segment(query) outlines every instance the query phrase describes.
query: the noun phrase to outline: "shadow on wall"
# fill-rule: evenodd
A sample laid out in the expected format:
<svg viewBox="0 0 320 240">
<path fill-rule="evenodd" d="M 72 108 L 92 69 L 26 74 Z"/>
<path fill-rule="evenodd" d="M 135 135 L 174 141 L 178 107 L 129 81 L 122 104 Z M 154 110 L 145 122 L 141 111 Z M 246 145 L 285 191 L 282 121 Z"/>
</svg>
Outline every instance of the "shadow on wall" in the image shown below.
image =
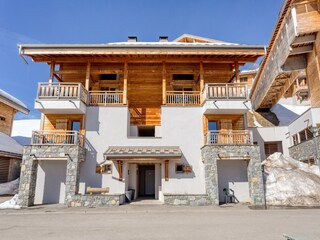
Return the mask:
<svg viewBox="0 0 320 240">
<path fill-rule="evenodd" d="M 186 158 L 184 154 L 182 152 L 182 156 L 180 161 L 171 161 L 174 163 L 174 167 L 173 172 L 175 174 L 170 174 L 170 172 L 169 170 L 170 178 L 182 179 L 191 178 L 195 178 L 195 171 L 194 173 L 193 168 L 191 172 L 185 172 L 177 173 L 176 170 L 176 165 L 179 164 L 183 164 L 185 166 L 190 166 L 190 165 Z"/>
<path fill-rule="evenodd" d="M 276 114 L 277 117 L 280 122 L 279 123 L 280 126 L 284 126 L 288 125 L 300 115 L 283 106 L 279 104 L 276 104 L 271 110 L 272 112 Z"/>
<path fill-rule="evenodd" d="M 96 172 L 96 164 L 102 162 L 102 158 L 101 161 L 97 161 L 97 151 L 87 139 L 85 139 L 86 158 L 85 162 L 82 163 L 80 167 L 80 183 L 85 183 L 85 187 L 90 186 L 101 187 L 102 181 L 102 175 L 97 173 Z"/>
<path fill-rule="evenodd" d="M 87 116 L 90 116 L 90 120 L 89 117 L 87 117 L 86 131 L 95 131 L 99 135 L 100 124 L 99 117 L 99 107 L 87 107 Z"/>
</svg>

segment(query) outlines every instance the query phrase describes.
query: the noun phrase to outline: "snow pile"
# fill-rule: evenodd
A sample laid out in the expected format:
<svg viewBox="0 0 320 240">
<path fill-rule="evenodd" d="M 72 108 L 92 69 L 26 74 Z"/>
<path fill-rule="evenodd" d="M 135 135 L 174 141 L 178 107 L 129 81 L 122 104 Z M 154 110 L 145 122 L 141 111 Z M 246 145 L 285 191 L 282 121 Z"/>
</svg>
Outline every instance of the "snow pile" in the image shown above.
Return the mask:
<svg viewBox="0 0 320 240">
<path fill-rule="evenodd" d="M 320 174 L 318 166 L 309 166 L 309 165 L 295 160 L 289 157 L 285 157 L 280 153 L 274 153 L 261 163 L 264 167 L 265 176 L 266 196 L 267 205 L 280 206 L 320 206 Z"/>
<path fill-rule="evenodd" d="M 20 209 L 21 207 L 17 204 L 18 198 L 18 194 L 15 194 L 13 198 L 5 202 L 0 204 L 0 209 Z"/>
<path fill-rule="evenodd" d="M 19 178 L 17 178 L 17 179 L 7 183 L 4 183 L 0 184 L 0 195 L 10 195 L 17 194 L 19 189 Z"/>
</svg>

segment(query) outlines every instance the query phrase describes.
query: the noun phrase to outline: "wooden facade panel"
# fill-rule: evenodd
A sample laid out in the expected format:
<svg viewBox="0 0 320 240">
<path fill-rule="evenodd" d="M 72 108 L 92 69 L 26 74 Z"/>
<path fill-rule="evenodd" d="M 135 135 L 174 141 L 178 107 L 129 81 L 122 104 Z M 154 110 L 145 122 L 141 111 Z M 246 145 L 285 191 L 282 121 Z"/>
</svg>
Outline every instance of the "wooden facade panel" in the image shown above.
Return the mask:
<svg viewBox="0 0 320 240">
<path fill-rule="evenodd" d="M 297 30 L 298 34 L 302 34 L 307 33 L 320 31 L 320 12 L 319 12 L 316 10 L 310 12 L 298 14 L 297 17 Z"/>
<path fill-rule="evenodd" d="M 15 112 L 15 110 L 11 107 L 1 102 L 0 103 L 0 132 L 2 132 L 8 135 L 11 135 L 13 120 Z"/>
<path fill-rule="evenodd" d="M 223 114 L 219 115 L 204 115 L 203 118 L 203 131 L 205 135 L 208 131 L 208 122 L 211 121 L 217 121 L 218 125 L 218 130 L 245 130 L 245 120 L 244 115 L 235 115 L 229 114 L 231 115 Z"/>
<path fill-rule="evenodd" d="M 82 134 L 84 131 L 84 115 L 76 114 L 46 114 L 43 119 L 42 128 L 41 130 L 59 130 L 63 129 L 64 130 L 71 130 L 73 121 L 80 121 L 80 127 Z"/>
<path fill-rule="evenodd" d="M 308 54 L 307 59 L 308 57 L 308 62 L 307 69 L 306 74 L 307 72 L 307 79 L 309 87 L 311 104 L 312 107 L 320 107 L 320 94 L 319 96 L 320 90 L 320 33 L 318 33 L 317 36 L 316 41 L 313 48 L 313 52 Z"/>
</svg>

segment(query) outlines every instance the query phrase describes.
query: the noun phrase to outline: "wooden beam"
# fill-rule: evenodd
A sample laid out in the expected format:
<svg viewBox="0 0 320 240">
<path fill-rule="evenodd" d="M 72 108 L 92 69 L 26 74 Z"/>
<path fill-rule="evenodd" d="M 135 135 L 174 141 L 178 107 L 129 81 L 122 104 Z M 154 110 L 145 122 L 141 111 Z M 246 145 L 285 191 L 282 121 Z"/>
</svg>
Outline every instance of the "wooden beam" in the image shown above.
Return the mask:
<svg viewBox="0 0 320 240">
<path fill-rule="evenodd" d="M 126 105 L 127 103 L 127 87 L 128 71 L 128 64 L 126 61 L 124 64 L 124 74 L 123 89 L 123 104 Z"/>
<path fill-rule="evenodd" d="M 61 77 L 57 74 L 53 74 L 56 79 L 60 82 L 62 82 L 62 81 Z"/>
<path fill-rule="evenodd" d="M 235 74 L 237 84 L 239 81 L 240 83 L 239 74 L 239 64 L 237 60 L 235 63 Z"/>
<path fill-rule="evenodd" d="M 123 162 L 121 161 L 117 161 L 118 165 L 119 179 L 119 181 L 122 181 L 123 179 L 123 172 L 122 168 L 123 166 Z"/>
<path fill-rule="evenodd" d="M 313 45 L 307 45 L 305 46 L 293 48 L 292 49 L 290 52 L 290 55 L 294 55 L 299 54 L 309 53 L 313 51 Z"/>
<path fill-rule="evenodd" d="M 50 83 L 52 83 L 54 79 L 54 74 L 55 62 L 53 62 L 55 61 L 51 62 L 50 67 L 49 82 Z"/>
<path fill-rule="evenodd" d="M 200 65 L 200 92 L 202 92 L 204 87 L 204 72 L 203 63 L 201 60 Z"/>
<path fill-rule="evenodd" d="M 88 92 L 89 91 L 90 81 L 90 75 L 91 63 L 89 62 L 87 63 L 86 72 L 85 84 L 85 88 Z"/>
<path fill-rule="evenodd" d="M 169 160 L 166 160 L 165 163 L 165 181 L 169 181 Z"/>
<path fill-rule="evenodd" d="M 314 34 L 310 35 L 296 37 L 292 44 L 292 45 L 305 44 L 312 43 L 316 41 L 316 35 Z"/>
<path fill-rule="evenodd" d="M 165 62 L 163 62 L 162 69 L 162 104 L 165 105 L 166 105 L 166 90 L 167 92 L 166 87 L 166 66 Z"/>
</svg>

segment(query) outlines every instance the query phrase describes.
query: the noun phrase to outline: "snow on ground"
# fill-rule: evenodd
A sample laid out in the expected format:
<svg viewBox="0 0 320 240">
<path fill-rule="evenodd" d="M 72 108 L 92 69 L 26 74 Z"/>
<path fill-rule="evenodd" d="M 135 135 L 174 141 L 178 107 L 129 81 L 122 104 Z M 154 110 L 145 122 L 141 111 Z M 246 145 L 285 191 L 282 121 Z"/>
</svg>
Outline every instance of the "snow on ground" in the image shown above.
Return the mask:
<svg viewBox="0 0 320 240">
<path fill-rule="evenodd" d="M 21 208 L 17 203 L 18 197 L 17 193 L 13 198 L 5 202 L 0 204 L 0 209 L 19 209 Z"/>
<path fill-rule="evenodd" d="M 40 119 L 29 119 L 25 120 L 14 120 L 13 125 L 12 132 L 12 136 L 16 141 L 22 145 L 25 145 L 30 144 L 32 133 L 32 131 L 36 131 L 40 129 Z"/>
</svg>

